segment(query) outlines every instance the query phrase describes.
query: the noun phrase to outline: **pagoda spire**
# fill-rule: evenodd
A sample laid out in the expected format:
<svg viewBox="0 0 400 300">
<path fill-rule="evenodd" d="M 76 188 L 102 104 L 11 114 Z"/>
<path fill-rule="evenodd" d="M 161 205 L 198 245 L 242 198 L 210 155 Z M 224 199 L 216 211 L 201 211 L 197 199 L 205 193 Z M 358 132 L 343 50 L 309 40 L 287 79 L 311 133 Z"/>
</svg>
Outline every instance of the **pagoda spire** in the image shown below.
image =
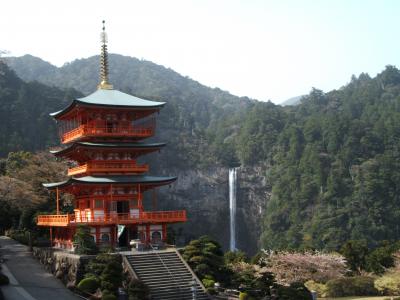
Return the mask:
<svg viewBox="0 0 400 300">
<path fill-rule="evenodd" d="M 102 21 L 103 25 L 101 35 L 101 39 L 102 47 L 101 45 L 100 66 L 100 84 L 98 85 L 98 89 L 113 89 L 113 87 L 108 81 L 109 70 L 108 69 L 108 59 L 107 44 L 108 40 L 107 39 L 107 35 L 105 31 L 105 22 L 104 20 Z"/>
</svg>

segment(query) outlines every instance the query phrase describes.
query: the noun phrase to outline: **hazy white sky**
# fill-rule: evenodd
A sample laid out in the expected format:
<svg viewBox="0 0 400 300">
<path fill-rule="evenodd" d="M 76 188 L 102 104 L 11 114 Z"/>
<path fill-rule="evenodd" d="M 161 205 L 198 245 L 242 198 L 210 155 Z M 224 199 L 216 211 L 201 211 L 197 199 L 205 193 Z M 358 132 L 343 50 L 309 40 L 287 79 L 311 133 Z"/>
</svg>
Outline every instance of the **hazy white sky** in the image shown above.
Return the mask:
<svg viewBox="0 0 400 300">
<path fill-rule="evenodd" d="M 63 0 L 40 1 L 4 0 L 0 5 L 0 49 L 7 50 L 13 55 L 32 54 L 59 66 L 66 62 L 98 54 L 100 48 L 99 37 L 102 19 L 106 20 L 110 52 L 146 59 L 173 69 L 206 85 L 223 89 L 240 96 L 247 96 L 261 100 L 271 100 L 278 103 L 292 97 L 308 93 L 313 86 L 326 91 L 340 87 L 349 81 L 351 75 L 366 72 L 373 76 L 388 64 L 400 66 L 400 45 L 399 32 L 400 0 L 277 0 L 273 1 L 241 0 L 163 0 L 91 1 Z"/>
</svg>

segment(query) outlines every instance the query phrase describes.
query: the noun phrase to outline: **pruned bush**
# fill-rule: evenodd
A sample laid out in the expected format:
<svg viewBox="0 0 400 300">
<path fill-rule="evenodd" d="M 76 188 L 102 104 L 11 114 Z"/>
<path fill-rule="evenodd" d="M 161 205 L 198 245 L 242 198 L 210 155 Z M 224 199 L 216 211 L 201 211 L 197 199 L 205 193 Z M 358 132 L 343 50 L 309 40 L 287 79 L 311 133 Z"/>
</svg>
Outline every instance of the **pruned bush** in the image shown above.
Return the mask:
<svg viewBox="0 0 400 300">
<path fill-rule="evenodd" d="M 92 277 L 85 278 L 80 281 L 77 287 L 78 287 L 78 289 L 86 293 L 91 294 L 95 293 L 98 288 L 100 287 L 100 282 L 98 278 L 92 276 Z"/>
<path fill-rule="evenodd" d="M 77 227 L 76 232 L 73 238 L 73 242 L 74 244 L 75 250 L 74 250 L 76 254 L 81 254 L 87 255 L 96 254 L 98 251 L 96 244 L 93 237 L 90 233 L 90 229 L 88 226 L 80 225 L 78 226 Z"/>
<path fill-rule="evenodd" d="M 109 293 L 104 294 L 104 292 L 101 299 L 104 300 L 115 300 L 119 299 L 113 294 Z"/>
<path fill-rule="evenodd" d="M 247 292 L 241 292 L 239 295 L 239 300 L 251 300 L 251 298 L 248 294 Z"/>
<path fill-rule="evenodd" d="M 326 284 L 319 283 L 312 280 L 310 280 L 306 282 L 305 285 L 306 286 L 308 290 L 317 292 L 317 296 L 320 297 L 326 297 L 326 295 L 327 289 Z"/>
<path fill-rule="evenodd" d="M 385 275 L 377 279 L 376 279 L 374 284 L 376 289 L 381 293 L 385 295 L 400 295 L 400 274 L 398 273 L 393 273 L 391 274 Z"/>
<path fill-rule="evenodd" d="M 128 286 L 128 291 L 129 299 L 136 300 L 146 300 L 150 299 L 150 293 L 149 289 L 145 283 L 140 280 L 136 279 L 132 279 L 134 280 L 131 280 Z"/>
<path fill-rule="evenodd" d="M 379 291 L 375 288 L 374 283 L 374 278 L 370 277 L 362 276 L 355 277 L 346 277 L 332 280 L 328 281 L 326 285 L 327 289 L 326 294 L 327 297 L 334 297 L 357 296 L 371 296 L 378 295 Z"/>
<path fill-rule="evenodd" d="M 215 280 L 207 278 L 204 278 L 202 281 L 202 282 L 204 286 L 204 287 L 209 288 L 210 288 L 214 287 L 215 281 Z"/>
<path fill-rule="evenodd" d="M 283 300 L 294 300 L 292 299 L 301 300 L 312 300 L 313 298 L 310 291 L 307 288 L 303 283 L 299 282 L 295 282 L 295 283 L 290 284 L 290 286 L 279 286 L 277 290 L 278 294 L 278 299 Z"/>
</svg>

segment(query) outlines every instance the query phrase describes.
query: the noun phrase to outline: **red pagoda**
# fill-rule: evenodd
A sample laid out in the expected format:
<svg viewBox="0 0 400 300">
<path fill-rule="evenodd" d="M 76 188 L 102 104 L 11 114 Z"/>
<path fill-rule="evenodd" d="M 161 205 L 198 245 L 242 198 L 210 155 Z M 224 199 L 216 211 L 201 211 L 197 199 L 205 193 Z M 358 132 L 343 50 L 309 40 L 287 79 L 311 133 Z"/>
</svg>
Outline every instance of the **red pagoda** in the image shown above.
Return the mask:
<svg viewBox="0 0 400 300">
<path fill-rule="evenodd" d="M 145 245 L 161 243 L 166 240 L 168 223 L 186 222 L 186 211 L 144 211 L 144 192 L 175 182 L 176 177 L 159 177 L 146 175 L 149 170 L 149 165 L 138 163 L 138 157 L 159 150 L 166 145 L 162 143 L 147 143 L 142 140 L 154 136 L 156 123 L 155 115 L 166 103 L 141 99 L 114 89 L 108 81 L 108 67 L 107 40 L 103 25 L 101 59 L 101 82 L 95 92 L 85 97 L 76 99 L 66 108 L 51 114 L 57 121 L 61 143 L 67 146 L 60 150 L 51 152 L 56 156 L 75 161 L 77 165 L 68 170 L 69 179 L 62 182 L 43 184 L 47 189 L 57 191 L 57 215 L 39 215 L 37 225 L 50 227 L 50 237 L 53 245 L 62 248 L 73 249 L 72 239 L 78 224 L 87 225 L 97 245 L 127 246 L 131 240 L 138 240 Z M 74 214 L 60 214 L 59 198 L 61 192 L 74 195 Z"/>
</svg>

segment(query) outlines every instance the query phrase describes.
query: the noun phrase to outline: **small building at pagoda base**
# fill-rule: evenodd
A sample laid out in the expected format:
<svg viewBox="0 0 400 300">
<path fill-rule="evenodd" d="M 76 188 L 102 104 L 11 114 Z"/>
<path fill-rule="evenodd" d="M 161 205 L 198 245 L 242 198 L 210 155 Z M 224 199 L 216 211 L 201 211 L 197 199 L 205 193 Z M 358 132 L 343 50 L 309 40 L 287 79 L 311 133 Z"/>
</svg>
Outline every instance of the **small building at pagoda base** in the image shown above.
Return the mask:
<svg viewBox="0 0 400 300">
<path fill-rule="evenodd" d="M 48 189 L 57 193 L 57 213 L 53 215 L 38 215 L 37 226 L 49 226 L 52 245 L 62 248 L 73 249 L 73 237 L 78 225 L 87 225 L 96 243 L 100 246 L 124 247 L 132 240 L 137 240 L 146 245 L 161 244 L 167 240 L 167 224 L 187 221 L 186 211 L 145 211 L 144 206 L 144 193 L 173 183 L 177 177 L 161 177 L 148 175 L 150 165 L 138 163 L 138 157 L 159 150 L 166 145 L 162 143 L 145 143 L 145 139 L 155 135 L 156 121 L 155 115 L 166 103 L 145 100 L 116 90 L 108 83 L 107 51 L 104 38 L 101 56 L 101 83 L 95 92 L 86 97 L 73 100 L 69 106 L 50 115 L 57 121 L 61 143 L 66 146 L 60 150 L 52 152 L 55 156 L 74 161 L 76 165 L 67 170 L 70 179 L 62 182 L 42 184 Z M 73 214 L 62 214 L 60 210 L 60 193 L 68 193 L 73 195 L 74 210 Z"/>
</svg>

